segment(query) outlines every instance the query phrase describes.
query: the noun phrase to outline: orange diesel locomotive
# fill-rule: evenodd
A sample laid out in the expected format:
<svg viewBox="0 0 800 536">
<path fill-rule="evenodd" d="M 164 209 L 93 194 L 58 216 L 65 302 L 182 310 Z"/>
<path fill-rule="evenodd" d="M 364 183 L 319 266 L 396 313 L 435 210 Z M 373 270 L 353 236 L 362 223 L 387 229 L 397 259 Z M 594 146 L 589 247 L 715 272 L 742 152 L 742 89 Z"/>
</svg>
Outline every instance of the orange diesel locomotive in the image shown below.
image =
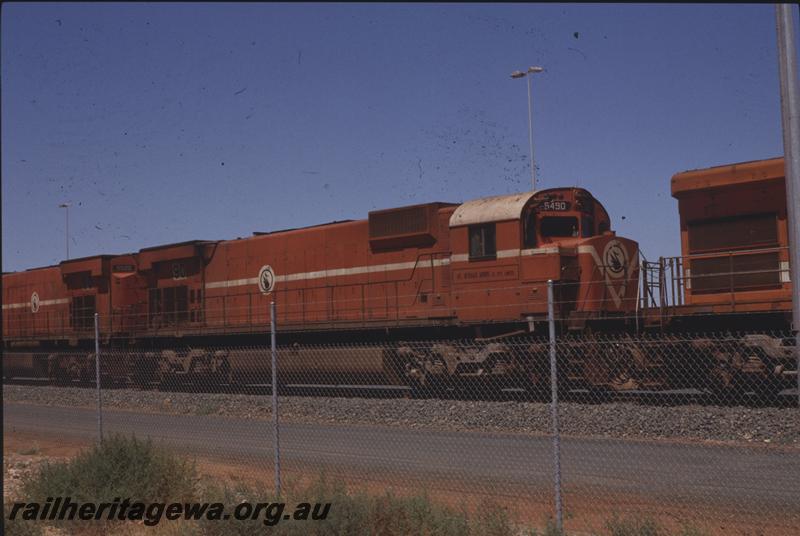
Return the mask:
<svg viewBox="0 0 800 536">
<path fill-rule="evenodd" d="M 636 242 L 615 236 L 606 209 L 587 191 L 580 188 L 555 188 L 542 191 L 478 199 L 461 204 L 433 203 L 371 212 L 367 219 L 268 233 L 230 241 L 194 241 L 156 247 L 121 256 L 107 255 L 63 262 L 57 267 L 4 275 L 3 308 L 15 314 L 3 316 L 6 348 L 33 346 L 45 351 L 92 346 L 94 313 L 99 312 L 101 338 L 106 342 L 138 348 L 197 347 L 221 344 L 262 342 L 269 323 L 269 301 L 277 302 L 277 322 L 286 342 L 418 338 L 488 337 L 534 331 L 547 319 L 547 280 L 560 282 L 556 314 L 576 329 L 590 322 L 612 322 L 620 326 L 633 317 L 638 305 L 638 251 Z M 63 375 L 57 360 L 50 368 Z"/>
</svg>

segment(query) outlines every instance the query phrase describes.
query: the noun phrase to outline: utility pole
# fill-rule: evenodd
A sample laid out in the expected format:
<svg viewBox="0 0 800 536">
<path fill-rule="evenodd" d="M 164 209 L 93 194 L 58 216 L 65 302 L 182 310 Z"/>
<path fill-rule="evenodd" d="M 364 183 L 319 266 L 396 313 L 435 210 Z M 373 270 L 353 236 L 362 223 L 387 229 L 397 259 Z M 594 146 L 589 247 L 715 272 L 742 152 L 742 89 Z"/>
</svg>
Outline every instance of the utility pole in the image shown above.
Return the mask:
<svg viewBox="0 0 800 536">
<path fill-rule="evenodd" d="M 792 4 L 776 4 L 776 17 L 783 137 L 787 202 L 791 280 L 792 284 L 792 328 L 795 333 L 795 350 L 797 358 L 798 403 L 800 404 L 800 247 L 800 181 L 800 99 L 798 82 L 796 41 L 792 8 Z"/>
</svg>

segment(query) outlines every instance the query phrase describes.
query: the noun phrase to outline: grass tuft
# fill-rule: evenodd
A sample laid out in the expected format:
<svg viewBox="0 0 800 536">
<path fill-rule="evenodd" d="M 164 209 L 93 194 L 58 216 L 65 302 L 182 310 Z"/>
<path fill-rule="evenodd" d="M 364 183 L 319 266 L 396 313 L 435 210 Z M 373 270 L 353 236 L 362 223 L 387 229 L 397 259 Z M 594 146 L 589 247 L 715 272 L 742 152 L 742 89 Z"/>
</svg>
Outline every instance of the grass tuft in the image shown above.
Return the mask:
<svg viewBox="0 0 800 536">
<path fill-rule="evenodd" d="M 68 497 L 74 502 L 109 502 L 116 498 L 128 498 L 153 502 L 182 502 L 194 500 L 196 496 L 198 478 L 194 464 L 147 440 L 116 435 L 107 438 L 99 444 L 67 462 L 47 463 L 22 487 L 22 493 L 26 500 L 44 503 L 48 497 Z M 104 533 L 109 531 L 108 525 L 120 523 L 101 521 L 84 522 L 65 521 L 58 524 L 64 530 L 84 532 L 89 528 L 93 531 Z"/>
</svg>

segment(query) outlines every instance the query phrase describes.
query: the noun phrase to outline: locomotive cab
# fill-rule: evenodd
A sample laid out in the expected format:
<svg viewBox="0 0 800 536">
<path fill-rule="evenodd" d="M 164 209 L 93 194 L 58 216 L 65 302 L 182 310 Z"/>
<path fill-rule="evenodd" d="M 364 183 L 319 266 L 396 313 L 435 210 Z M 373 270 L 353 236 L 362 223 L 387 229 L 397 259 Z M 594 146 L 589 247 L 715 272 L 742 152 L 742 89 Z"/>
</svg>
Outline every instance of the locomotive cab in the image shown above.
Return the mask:
<svg viewBox="0 0 800 536">
<path fill-rule="evenodd" d="M 562 318 L 570 318 L 572 327 L 580 328 L 587 318 L 611 315 L 622 316 L 635 311 L 638 276 L 638 247 L 634 241 L 617 237 L 611 226 L 609 215 L 603 206 L 587 190 L 580 188 L 561 188 L 536 192 L 524 216 L 524 247 L 536 251 L 541 248 L 561 257 L 561 271 L 557 280 L 556 298 Z"/>
<path fill-rule="evenodd" d="M 635 242 L 617 237 L 611 229 L 608 213 L 588 191 L 580 188 L 557 188 L 540 191 L 479 199 L 462 204 L 453 212 L 450 221 L 453 254 L 451 258 L 454 286 L 453 299 L 459 319 L 466 322 L 490 316 L 498 322 L 527 321 L 544 318 L 547 312 L 547 280 L 556 281 L 556 307 L 559 318 L 581 321 L 609 313 L 617 316 L 635 311 L 638 276 L 638 249 Z"/>
<path fill-rule="evenodd" d="M 610 232 L 610 219 L 604 207 L 585 190 L 574 188 L 541 191 L 535 194 L 532 201 L 523 213 L 523 248 L 534 248 L 538 245 L 567 243 L 572 239 L 588 238 Z"/>
</svg>

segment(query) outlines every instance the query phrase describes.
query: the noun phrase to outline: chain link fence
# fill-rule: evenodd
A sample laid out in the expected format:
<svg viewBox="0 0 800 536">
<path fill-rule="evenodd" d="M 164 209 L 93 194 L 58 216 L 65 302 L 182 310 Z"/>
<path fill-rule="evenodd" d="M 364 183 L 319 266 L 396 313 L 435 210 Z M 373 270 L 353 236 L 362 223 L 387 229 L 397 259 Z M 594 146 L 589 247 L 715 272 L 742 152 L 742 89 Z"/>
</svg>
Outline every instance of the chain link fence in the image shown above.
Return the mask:
<svg viewBox="0 0 800 536">
<path fill-rule="evenodd" d="M 289 487 L 325 475 L 374 494 L 390 488 L 401 494 L 425 489 L 436 500 L 475 509 L 488 499 L 499 503 L 527 526 L 562 525 L 567 533 L 608 533 L 609 521 L 621 516 L 655 520 L 663 526 L 712 534 L 798 534 L 800 525 L 800 426 L 792 334 L 556 335 L 522 336 L 469 340 L 407 341 L 308 345 L 296 344 L 256 347 L 175 347 L 143 350 L 100 348 L 99 353 L 9 353 L 4 356 L 4 377 L 39 376 L 58 386 L 5 386 L 6 431 L 87 440 L 115 432 L 165 441 L 219 472 L 234 471 Z M 278 374 L 272 375 L 274 354 Z"/>
</svg>

